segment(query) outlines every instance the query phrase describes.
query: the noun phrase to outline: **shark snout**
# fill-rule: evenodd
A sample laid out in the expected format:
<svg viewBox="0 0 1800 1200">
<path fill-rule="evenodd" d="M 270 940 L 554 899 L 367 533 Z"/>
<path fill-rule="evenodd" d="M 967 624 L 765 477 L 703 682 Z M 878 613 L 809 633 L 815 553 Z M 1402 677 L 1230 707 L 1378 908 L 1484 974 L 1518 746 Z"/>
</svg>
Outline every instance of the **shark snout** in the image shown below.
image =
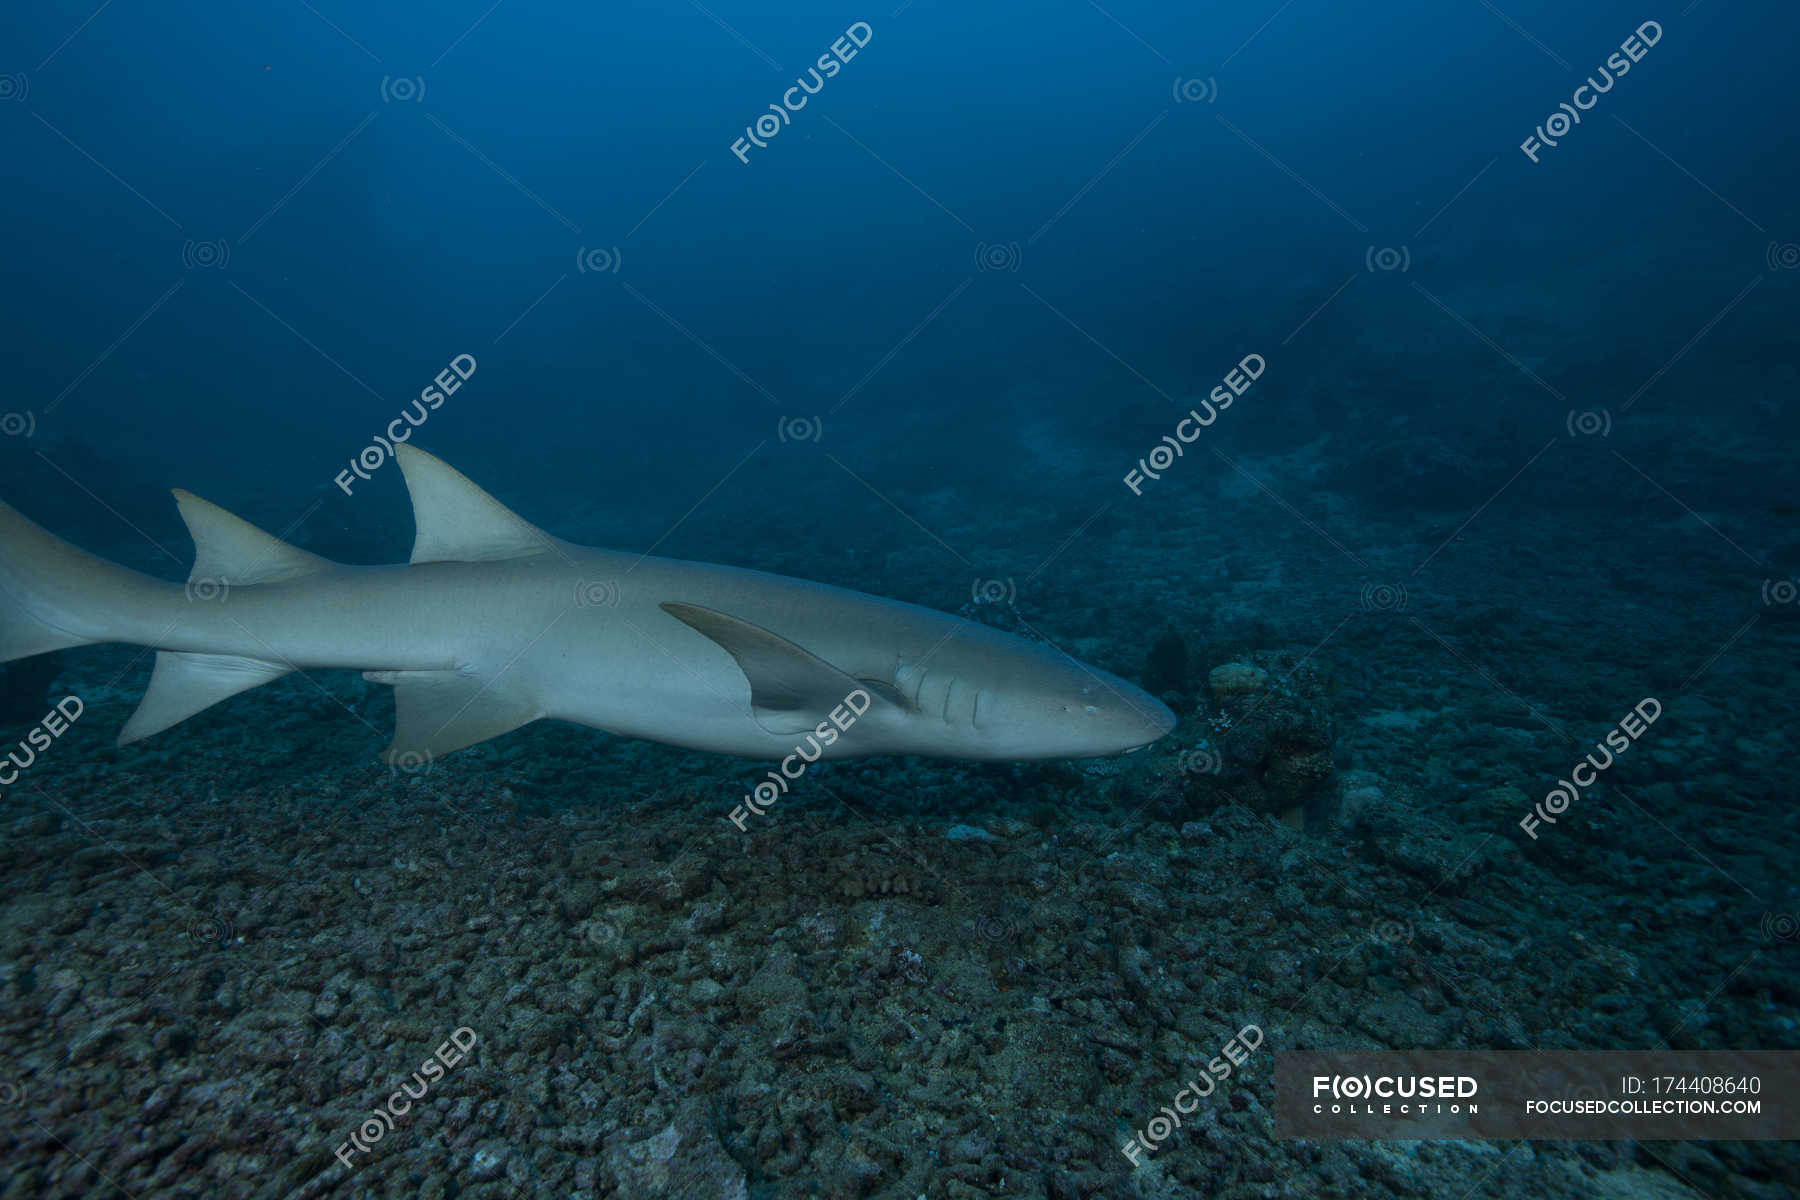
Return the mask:
<svg viewBox="0 0 1800 1200">
<path fill-rule="evenodd" d="M 1133 753 L 1154 743 L 1172 732 L 1178 722 L 1176 714 L 1164 703 L 1148 693 L 1129 684 L 1123 684 L 1129 692 L 1119 697 L 1121 711 L 1115 714 L 1111 723 L 1118 731 L 1116 735 L 1122 743 L 1113 753 Z"/>
<path fill-rule="evenodd" d="M 1145 692 L 1139 690 L 1138 695 L 1143 706 L 1139 711 L 1146 735 L 1141 742 L 1128 748 L 1125 753 L 1134 752 L 1161 739 L 1173 731 L 1178 723 L 1178 717 L 1166 704 Z"/>
<path fill-rule="evenodd" d="M 1078 697 L 1063 705 L 1071 755 L 1085 757 L 1109 756 L 1137 751 L 1163 738 L 1175 728 L 1178 718 L 1168 706 L 1141 688 L 1115 675 L 1084 667 Z"/>
</svg>

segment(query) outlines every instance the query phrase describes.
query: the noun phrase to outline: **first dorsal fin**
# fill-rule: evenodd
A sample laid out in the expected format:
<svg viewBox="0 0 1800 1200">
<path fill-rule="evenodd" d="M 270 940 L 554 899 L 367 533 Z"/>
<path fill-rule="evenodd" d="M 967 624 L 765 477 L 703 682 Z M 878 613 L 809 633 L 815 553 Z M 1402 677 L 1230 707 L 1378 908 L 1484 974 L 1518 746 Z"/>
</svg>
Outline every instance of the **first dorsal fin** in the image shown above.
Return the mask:
<svg viewBox="0 0 1800 1200">
<path fill-rule="evenodd" d="M 196 546 L 196 558 L 189 582 L 205 582 L 218 587 L 276 582 L 329 569 L 336 564 L 288 544 L 223 509 L 185 490 L 174 490 L 178 507 Z"/>
<path fill-rule="evenodd" d="M 473 482 L 434 456 L 405 443 L 395 449 L 413 503 L 416 533 L 411 562 L 466 561 L 492 561 L 542 553 L 553 548 L 556 540 L 507 509 Z"/>
</svg>

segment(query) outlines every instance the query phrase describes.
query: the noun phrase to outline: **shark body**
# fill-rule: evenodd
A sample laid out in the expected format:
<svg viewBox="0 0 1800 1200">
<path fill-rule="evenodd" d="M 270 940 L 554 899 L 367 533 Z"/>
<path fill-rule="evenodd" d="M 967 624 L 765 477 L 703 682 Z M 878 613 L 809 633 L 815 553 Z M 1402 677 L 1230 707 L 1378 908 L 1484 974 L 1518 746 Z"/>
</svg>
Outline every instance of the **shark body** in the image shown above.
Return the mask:
<svg viewBox="0 0 1800 1200">
<path fill-rule="evenodd" d="M 1140 748 L 1169 732 L 1176 719 L 1163 704 L 1126 681 L 1041 645 L 941 612 L 843 589 L 740 568 L 631 555 L 565 543 L 526 522 L 443 462 L 407 444 L 398 455 L 414 504 L 417 532 L 410 564 L 368 567 L 337 564 L 295 548 L 187 492 L 174 493 L 198 550 L 186 587 L 138 573 L 81 551 L 0 503 L 0 662 L 81 644 L 124 642 L 158 650 L 150 686 L 118 738 L 122 745 L 155 734 L 220 701 L 298 669 L 348 668 L 396 688 L 397 728 L 383 758 L 400 765 L 424 762 L 544 718 L 563 719 L 622 735 L 757 759 L 782 759 L 806 736 L 823 759 L 897 753 L 991 760 L 1104 756 Z"/>
</svg>

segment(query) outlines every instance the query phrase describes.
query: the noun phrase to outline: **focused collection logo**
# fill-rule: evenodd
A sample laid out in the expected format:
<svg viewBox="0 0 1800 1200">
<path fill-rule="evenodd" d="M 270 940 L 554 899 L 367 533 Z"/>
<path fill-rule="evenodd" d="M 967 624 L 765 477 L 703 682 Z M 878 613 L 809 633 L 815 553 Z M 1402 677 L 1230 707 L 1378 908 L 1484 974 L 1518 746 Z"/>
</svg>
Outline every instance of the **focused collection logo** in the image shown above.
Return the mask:
<svg viewBox="0 0 1800 1200">
<path fill-rule="evenodd" d="M 1478 1081 L 1473 1076 L 1363 1075 L 1313 1075 L 1311 1092 L 1314 1114 L 1350 1115 L 1378 1113 L 1382 1114 L 1419 1115 L 1442 1113 L 1477 1113 L 1478 1105 L 1456 1103 L 1473 1099 L 1479 1091 Z"/>
</svg>

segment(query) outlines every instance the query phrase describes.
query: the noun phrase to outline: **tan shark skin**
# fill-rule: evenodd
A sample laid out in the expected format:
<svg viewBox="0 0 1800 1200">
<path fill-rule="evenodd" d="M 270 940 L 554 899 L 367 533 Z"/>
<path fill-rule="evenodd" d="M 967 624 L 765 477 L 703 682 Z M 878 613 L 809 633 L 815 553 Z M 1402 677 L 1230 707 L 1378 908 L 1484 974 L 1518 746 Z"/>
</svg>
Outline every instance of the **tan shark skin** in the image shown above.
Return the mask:
<svg viewBox="0 0 1800 1200">
<path fill-rule="evenodd" d="M 337 565 L 287 545 L 191 494 L 175 493 L 198 547 L 194 572 L 186 587 L 145 576 L 81 551 L 0 504 L 0 662 L 68 646 L 116 641 L 156 648 L 157 666 L 141 706 L 119 735 L 122 744 L 149 736 L 225 698 L 296 669 L 351 668 L 397 688 L 398 722 L 388 762 L 438 757 L 544 717 L 566 720 L 625 736 L 757 759 L 782 759 L 854 691 L 866 694 L 867 710 L 822 750 L 825 759 L 900 753 L 979 760 L 1093 757 L 1138 749 L 1169 733 L 1176 719 L 1160 702 L 1126 681 L 1042 646 L 941 612 L 844 589 L 740 568 L 639 556 L 564 543 L 527 523 L 438 459 L 404 444 L 397 455 L 414 500 L 418 532 L 411 564 L 373 567 Z"/>
</svg>

